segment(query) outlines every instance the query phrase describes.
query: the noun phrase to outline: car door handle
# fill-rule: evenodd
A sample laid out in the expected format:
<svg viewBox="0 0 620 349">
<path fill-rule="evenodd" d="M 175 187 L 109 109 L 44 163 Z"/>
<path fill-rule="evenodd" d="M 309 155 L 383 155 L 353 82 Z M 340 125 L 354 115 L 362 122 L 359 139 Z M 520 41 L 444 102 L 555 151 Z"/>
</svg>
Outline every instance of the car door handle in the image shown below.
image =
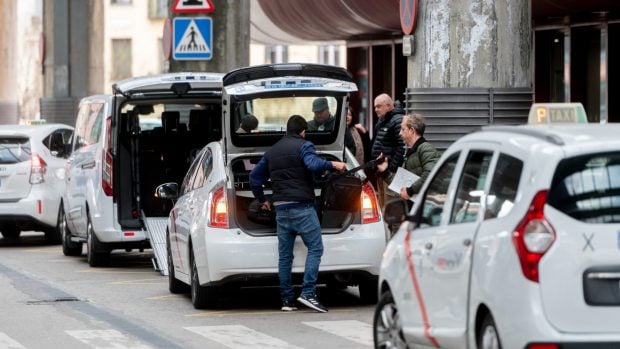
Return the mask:
<svg viewBox="0 0 620 349">
<path fill-rule="evenodd" d="M 425 245 L 425 249 L 430 250 L 432 249 L 433 245 L 431 242 L 427 242 Z"/>
<path fill-rule="evenodd" d="M 82 169 L 89 169 L 94 168 L 96 164 L 95 161 L 92 161 L 85 163 L 80 166 Z"/>
<path fill-rule="evenodd" d="M 471 244 L 472 243 L 471 239 L 467 238 L 463 240 L 463 245 L 467 247 L 469 247 Z"/>
</svg>

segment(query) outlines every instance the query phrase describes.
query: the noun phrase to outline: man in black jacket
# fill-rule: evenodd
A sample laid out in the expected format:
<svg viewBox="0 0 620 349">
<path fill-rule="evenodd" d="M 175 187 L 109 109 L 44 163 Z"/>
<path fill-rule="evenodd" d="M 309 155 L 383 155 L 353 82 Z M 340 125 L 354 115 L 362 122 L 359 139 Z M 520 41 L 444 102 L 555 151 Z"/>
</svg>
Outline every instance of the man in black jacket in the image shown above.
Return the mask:
<svg viewBox="0 0 620 349">
<path fill-rule="evenodd" d="M 381 94 L 374 99 L 374 108 L 379 118 L 378 122 L 375 126 L 375 135 L 372 147 L 371 155 L 371 159 L 376 159 L 382 154 L 389 159 L 388 168 L 391 172 L 396 172 L 397 168 L 401 166 L 403 162 L 405 149 L 405 144 L 399 135 L 404 112 L 402 109 L 394 107 L 394 103 L 391 97 L 386 94 Z M 378 196 L 380 206 L 384 207 L 385 203 L 392 198 L 398 198 L 398 193 L 389 194 L 387 189 L 388 185 L 381 176 L 377 181 L 379 195 Z"/>
<path fill-rule="evenodd" d="M 250 174 L 250 186 L 254 195 L 262 205 L 262 209 L 271 210 L 271 204 L 265 197 L 262 186 L 271 177 L 273 199 L 276 212 L 279 260 L 278 264 L 282 311 L 296 310 L 292 285 L 292 273 L 293 253 L 296 236 L 300 235 L 304 244 L 308 250 L 304 271 L 303 284 L 301 294 L 297 301 L 319 312 L 327 312 L 327 308 L 319 303 L 315 291 L 320 261 L 323 251 L 321 226 L 314 206 L 315 198 L 312 172 L 320 173 L 332 168 L 342 172 L 346 167 L 343 162 L 325 160 L 317 154 L 313 143 L 304 139 L 308 124 L 302 116 L 294 115 L 287 120 L 287 134 L 267 151 Z"/>
</svg>

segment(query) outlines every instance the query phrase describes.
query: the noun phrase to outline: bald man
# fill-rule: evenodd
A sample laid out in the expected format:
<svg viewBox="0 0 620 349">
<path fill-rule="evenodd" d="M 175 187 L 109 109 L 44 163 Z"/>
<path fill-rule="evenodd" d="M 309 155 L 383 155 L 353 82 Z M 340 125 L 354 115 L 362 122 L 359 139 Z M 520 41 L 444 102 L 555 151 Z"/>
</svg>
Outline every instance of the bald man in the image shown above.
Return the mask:
<svg viewBox="0 0 620 349">
<path fill-rule="evenodd" d="M 389 171 L 383 173 L 394 172 L 403 164 L 405 148 L 405 144 L 399 135 L 404 112 L 402 109 L 394 107 L 394 103 L 391 97 L 386 94 L 381 94 L 374 99 L 374 109 L 379 119 L 374 129 L 375 133 L 371 154 L 371 159 L 375 159 L 381 154 L 389 158 L 388 167 Z M 390 193 L 387 188 L 390 185 L 380 176 L 377 181 L 380 206 L 384 207 L 385 203 L 392 198 L 398 198 L 400 193 Z"/>
</svg>

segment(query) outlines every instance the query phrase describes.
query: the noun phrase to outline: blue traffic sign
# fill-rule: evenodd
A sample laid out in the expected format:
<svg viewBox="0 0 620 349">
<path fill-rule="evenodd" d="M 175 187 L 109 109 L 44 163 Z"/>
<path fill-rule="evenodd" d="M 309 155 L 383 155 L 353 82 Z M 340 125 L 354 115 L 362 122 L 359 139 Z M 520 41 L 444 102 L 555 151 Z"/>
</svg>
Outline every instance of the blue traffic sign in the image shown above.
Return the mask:
<svg viewBox="0 0 620 349">
<path fill-rule="evenodd" d="M 212 19 L 209 17 L 176 17 L 173 21 L 173 58 L 176 60 L 210 60 L 212 57 Z"/>
</svg>

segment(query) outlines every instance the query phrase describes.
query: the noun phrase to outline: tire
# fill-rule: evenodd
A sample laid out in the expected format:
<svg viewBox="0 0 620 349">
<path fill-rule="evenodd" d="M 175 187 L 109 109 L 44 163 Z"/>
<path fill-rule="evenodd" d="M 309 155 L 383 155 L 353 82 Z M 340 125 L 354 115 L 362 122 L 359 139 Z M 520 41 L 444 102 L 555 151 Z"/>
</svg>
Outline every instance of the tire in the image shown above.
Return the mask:
<svg viewBox="0 0 620 349">
<path fill-rule="evenodd" d="M 88 263 L 91 267 L 95 267 L 106 266 L 109 262 L 109 258 L 110 252 L 103 250 L 101 244 L 97 238 L 91 223 L 90 217 L 88 217 L 87 228 L 87 259 Z"/>
<path fill-rule="evenodd" d="M 56 226 L 52 228 L 45 232 L 45 237 L 48 243 L 53 244 L 60 244 L 62 241 L 62 236 L 61 225 L 64 218 L 64 211 L 62 205 L 62 201 L 59 207 Z"/>
<path fill-rule="evenodd" d="M 374 348 L 390 348 L 407 349 L 408 346 L 404 338 L 399 312 L 390 291 L 383 293 L 377 305 L 374 316 L 373 323 L 373 328 Z"/>
<path fill-rule="evenodd" d="M 195 309 L 200 309 L 215 308 L 217 304 L 217 288 L 213 286 L 200 286 L 194 255 L 192 250 L 191 255 L 191 295 L 192 303 Z"/>
<path fill-rule="evenodd" d="M 168 235 L 167 244 L 167 252 L 168 272 L 168 276 L 169 292 L 175 294 L 185 293 L 189 290 L 189 286 L 184 283 L 177 279 L 176 280 L 171 250 L 171 245 L 169 236 Z"/>
<path fill-rule="evenodd" d="M 495 323 L 491 314 L 487 314 L 484 319 L 477 335 L 477 349 L 502 349 L 501 343 L 497 329 Z"/>
<path fill-rule="evenodd" d="M 63 254 L 66 256 L 81 256 L 82 252 L 82 243 L 75 242 L 71 241 L 71 233 L 67 225 L 66 216 L 63 209 L 62 204 L 60 210 L 62 214 L 62 219 L 59 225 L 60 230 L 61 234 L 61 238 Z"/>
<path fill-rule="evenodd" d="M 17 227 L 13 225 L 8 225 L 10 226 L 6 226 L 1 229 L 1 232 L 4 238 L 11 239 L 18 239 L 21 233 L 21 230 L 17 228 Z"/>
<path fill-rule="evenodd" d="M 378 280 L 366 280 L 360 282 L 358 286 L 361 301 L 365 304 L 376 304 L 378 300 Z"/>
</svg>

